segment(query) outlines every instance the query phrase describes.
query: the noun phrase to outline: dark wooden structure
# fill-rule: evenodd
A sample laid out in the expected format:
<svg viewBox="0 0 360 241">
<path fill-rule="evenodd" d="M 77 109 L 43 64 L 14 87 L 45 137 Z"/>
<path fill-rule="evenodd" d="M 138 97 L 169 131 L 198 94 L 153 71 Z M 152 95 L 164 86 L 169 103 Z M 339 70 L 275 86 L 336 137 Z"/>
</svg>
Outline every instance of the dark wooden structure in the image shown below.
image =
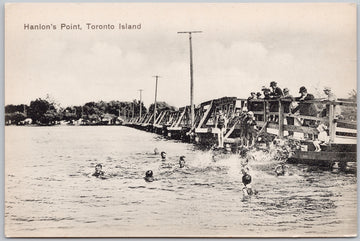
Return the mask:
<svg viewBox="0 0 360 241">
<path fill-rule="evenodd" d="M 216 143 L 218 131 L 217 124 L 217 114 L 220 109 L 222 111 L 227 121 L 224 137 L 225 144 L 231 145 L 233 150 L 238 146 L 244 145 L 243 138 L 244 127 L 242 124 L 244 114 L 252 110 L 257 126 L 261 133 L 265 133 L 279 139 L 291 139 L 298 140 L 301 144 L 301 148 L 294 153 L 288 161 L 306 163 L 330 165 L 337 163 L 356 162 L 357 130 L 357 124 L 356 120 L 337 115 L 336 110 L 340 108 L 353 109 L 355 114 L 357 106 L 355 102 L 345 101 L 326 101 L 322 100 L 302 101 L 297 101 L 286 99 L 258 99 L 254 100 L 240 99 L 236 97 L 224 97 L 218 99 L 210 100 L 202 103 L 195 108 L 195 113 L 194 124 L 192 127 L 190 118 L 191 112 L 190 106 L 183 107 L 176 111 L 165 110 L 158 113 L 155 119 L 151 113 L 144 115 L 141 119 L 137 117 L 129 120 L 125 125 L 161 134 L 170 138 L 179 139 L 196 143 L 212 145 Z M 313 141 L 319 133 L 316 127 L 319 123 L 323 123 L 328 126 L 328 130 L 329 142 L 321 146 L 321 152 L 316 152 Z M 292 113 L 289 107 L 290 104 L 299 106 L 302 111 Z M 306 114 L 306 108 L 311 108 L 318 111 L 310 115 Z"/>
</svg>

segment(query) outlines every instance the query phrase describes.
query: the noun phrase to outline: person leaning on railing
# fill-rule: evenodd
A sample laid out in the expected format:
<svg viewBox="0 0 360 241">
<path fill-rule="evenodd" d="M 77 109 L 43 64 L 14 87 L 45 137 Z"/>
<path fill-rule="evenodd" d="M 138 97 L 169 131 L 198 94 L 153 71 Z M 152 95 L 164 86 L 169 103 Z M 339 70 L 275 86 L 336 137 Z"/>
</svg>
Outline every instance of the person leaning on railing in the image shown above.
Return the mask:
<svg viewBox="0 0 360 241">
<path fill-rule="evenodd" d="M 304 101 L 315 100 L 314 95 L 308 93 L 306 87 L 302 86 L 299 91 L 300 95 L 301 96 L 294 99 L 299 102 L 298 106 L 293 110 L 292 111 L 293 114 L 299 111 L 299 114 L 303 116 L 317 116 L 317 110 L 314 104 L 312 103 L 304 103 Z M 302 126 L 313 127 L 315 127 L 315 120 L 308 119 L 304 119 L 303 122 Z M 311 139 L 313 139 L 312 133 L 307 136 Z M 306 137 L 305 133 L 303 137 Z"/>
</svg>

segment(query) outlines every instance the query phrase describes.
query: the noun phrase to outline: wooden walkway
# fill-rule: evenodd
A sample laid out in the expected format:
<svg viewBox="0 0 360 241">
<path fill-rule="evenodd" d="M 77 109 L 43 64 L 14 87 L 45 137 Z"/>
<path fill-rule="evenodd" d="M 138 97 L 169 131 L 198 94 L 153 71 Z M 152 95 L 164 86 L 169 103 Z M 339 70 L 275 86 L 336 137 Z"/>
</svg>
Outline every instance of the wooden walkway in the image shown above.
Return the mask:
<svg viewBox="0 0 360 241">
<path fill-rule="evenodd" d="M 224 136 L 224 143 L 231 145 L 234 151 L 239 146 L 244 145 L 244 119 L 249 111 L 253 112 L 256 123 L 260 134 L 265 134 L 273 138 L 284 139 L 292 139 L 300 141 L 302 146 L 302 151 L 298 150 L 292 158 L 303 160 L 310 160 L 315 161 L 322 160 L 332 162 L 336 161 L 343 162 L 350 162 L 356 161 L 357 129 L 357 122 L 353 119 L 338 118 L 335 112 L 336 108 L 342 108 L 345 110 L 352 110 L 356 117 L 356 110 L 357 106 L 355 102 L 345 101 L 337 101 L 333 102 L 320 100 L 306 101 L 291 101 L 287 99 L 267 100 L 262 99 L 254 100 L 240 99 L 236 97 L 225 97 L 217 99 L 211 100 L 202 103 L 195 108 L 195 114 L 194 125 L 191 127 L 190 116 L 190 106 L 183 107 L 176 111 L 171 111 L 167 110 L 161 111 L 156 114 L 155 123 L 152 112 L 145 114 L 142 118 L 136 117 L 128 120 L 125 125 L 145 130 L 155 132 L 176 139 L 203 144 L 216 144 L 219 131 L 217 127 L 218 112 L 221 110 L 227 121 Z M 328 127 L 329 142 L 321 147 L 322 152 L 314 152 L 314 146 L 313 141 L 319 133 L 317 125 L 323 123 Z M 317 114 L 310 116 L 300 112 L 293 113 L 289 113 L 289 108 L 290 102 L 301 107 L 313 105 L 311 106 L 318 110 Z M 311 123 L 306 126 L 305 123 Z"/>
</svg>

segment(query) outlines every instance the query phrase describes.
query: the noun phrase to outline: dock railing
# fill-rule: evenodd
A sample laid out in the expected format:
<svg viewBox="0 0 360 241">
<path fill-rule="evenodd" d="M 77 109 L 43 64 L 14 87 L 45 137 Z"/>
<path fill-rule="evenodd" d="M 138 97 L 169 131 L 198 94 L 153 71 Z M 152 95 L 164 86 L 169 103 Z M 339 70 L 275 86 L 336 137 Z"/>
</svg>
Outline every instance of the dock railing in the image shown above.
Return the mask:
<svg viewBox="0 0 360 241">
<path fill-rule="evenodd" d="M 356 142 L 357 125 L 356 120 L 340 113 L 342 107 L 347 107 L 355 109 L 355 114 L 357 106 L 356 102 L 346 101 L 309 100 L 307 101 L 298 101 L 287 99 L 275 99 L 264 100 L 261 99 L 257 100 L 249 100 L 250 105 L 248 110 L 253 112 L 258 125 L 261 126 L 267 122 L 267 129 L 276 129 L 278 133 L 272 132 L 272 134 L 276 134 L 279 138 L 283 138 L 286 133 L 300 133 L 312 136 L 318 134 L 317 126 L 320 124 L 325 124 L 328 128 L 329 142 L 334 143 L 337 137 L 351 139 Z M 298 106 L 296 107 L 291 107 L 292 103 Z M 299 111 L 294 112 L 297 108 Z"/>
</svg>

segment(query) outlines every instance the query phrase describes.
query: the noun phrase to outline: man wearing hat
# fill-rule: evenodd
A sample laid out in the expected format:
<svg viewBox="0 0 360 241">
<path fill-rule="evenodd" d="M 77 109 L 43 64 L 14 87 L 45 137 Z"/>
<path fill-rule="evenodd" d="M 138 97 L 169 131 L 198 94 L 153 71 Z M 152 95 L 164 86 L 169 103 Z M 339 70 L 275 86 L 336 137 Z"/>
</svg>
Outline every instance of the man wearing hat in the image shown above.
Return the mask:
<svg viewBox="0 0 360 241">
<path fill-rule="evenodd" d="M 281 88 L 277 87 L 277 83 L 275 81 L 271 81 L 273 82 L 270 82 L 270 87 L 272 88 L 272 92 L 271 90 L 270 94 L 271 99 L 278 99 L 282 97 L 283 96 L 283 92 L 282 92 Z M 270 107 L 270 112 L 277 112 L 279 109 L 279 104 L 276 100 L 276 102 L 271 102 L 269 103 Z M 270 120 L 273 121 L 277 122 L 278 118 L 277 116 L 270 116 Z"/>
<path fill-rule="evenodd" d="M 274 98 L 279 98 L 283 96 L 283 92 L 282 92 L 281 88 L 277 87 L 277 82 L 273 81 L 271 82 L 270 83 L 270 87 L 272 88 L 272 92 L 270 94 L 271 97 Z"/>
<path fill-rule="evenodd" d="M 292 113 L 296 113 L 298 110 L 300 115 L 309 116 L 317 116 L 317 110 L 315 105 L 313 104 L 315 103 L 303 103 L 303 101 L 313 100 L 315 99 L 314 95 L 311 94 L 307 92 L 307 90 L 305 86 L 301 86 L 299 90 L 300 96 L 295 99 L 300 102 L 299 103 L 297 107 L 292 111 Z M 315 120 L 304 119 L 303 124 L 303 126 L 315 126 Z M 309 138 L 312 138 L 312 135 L 309 134 Z"/>
</svg>

